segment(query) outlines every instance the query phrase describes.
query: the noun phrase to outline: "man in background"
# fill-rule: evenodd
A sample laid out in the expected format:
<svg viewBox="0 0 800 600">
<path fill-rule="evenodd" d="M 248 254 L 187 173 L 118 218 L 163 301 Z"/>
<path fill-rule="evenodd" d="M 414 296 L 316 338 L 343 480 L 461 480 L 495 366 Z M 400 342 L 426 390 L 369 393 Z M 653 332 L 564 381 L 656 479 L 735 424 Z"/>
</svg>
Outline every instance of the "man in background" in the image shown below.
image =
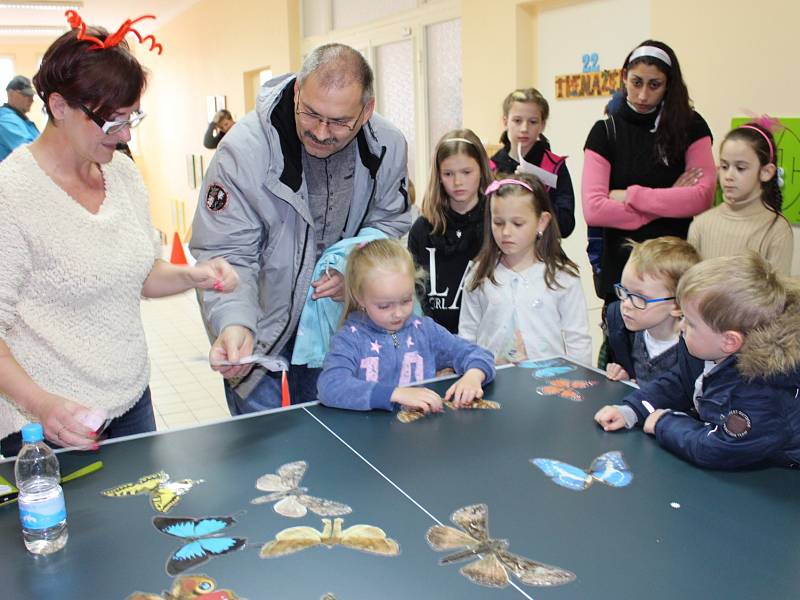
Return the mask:
<svg viewBox="0 0 800 600">
<path fill-rule="evenodd" d="M 226 109 L 222 109 L 217 112 L 212 120 L 209 124 L 204 136 L 203 146 L 209 149 L 216 149 L 218 145 L 227 132 L 235 123 L 230 112 Z"/>
<path fill-rule="evenodd" d="M 39 131 L 36 125 L 25 115 L 30 111 L 35 93 L 30 80 L 23 76 L 17 75 L 6 86 L 8 100 L 0 109 L 0 161 L 6 158 L 14 149 L 23 144 L 29 143 L 38 137 Z"/>
</svg>

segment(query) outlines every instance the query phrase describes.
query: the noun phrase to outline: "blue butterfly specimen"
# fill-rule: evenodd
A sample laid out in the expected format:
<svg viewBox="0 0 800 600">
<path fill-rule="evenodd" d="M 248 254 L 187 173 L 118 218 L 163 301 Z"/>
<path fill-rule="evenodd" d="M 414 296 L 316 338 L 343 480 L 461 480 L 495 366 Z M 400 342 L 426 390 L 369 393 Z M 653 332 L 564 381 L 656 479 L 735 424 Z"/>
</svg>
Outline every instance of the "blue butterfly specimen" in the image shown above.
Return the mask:
<svg viewBox="0 0 800 600">
<path fill-rule="evenodd" d="M 542 458 L 531 459 L 532 463 L 540 469 L 557 484 L 563 487 L 574 490 L 585 490 L 596 480 L 612 487 L 625 487 L 632 481 L 633 476 L 619 451 L 612 451 L 603 454 L 594 460 L 589 469 L 585 470 L 557 460 Z"/>
<path fill-rule="evenodd" d="M 574 365 L 565 364 L 561 359 L 548 359 L 544 360 L 527 360 L 517 363 L 518 367 L 526 368 L 534 370 L 532 376 L 536 378 L 550 378 L 565 374 L 577 370 Z"/>
<path fill-rule="evenodd" d="M 175 517 L 153 517 L 153 525 L 165 534 L 189 541 L 172 553 L 168 559 L 166 566 L 166 571 L 170 576 L 174 576 L 188 569 L 204 563 L 212 557 L 229 553 L 245 547 L 246 539 L 233 537 L 219 536 L 221 532 L 236 522 L 233 517 L 207 517 L 198 519 Z"/>
</svg>

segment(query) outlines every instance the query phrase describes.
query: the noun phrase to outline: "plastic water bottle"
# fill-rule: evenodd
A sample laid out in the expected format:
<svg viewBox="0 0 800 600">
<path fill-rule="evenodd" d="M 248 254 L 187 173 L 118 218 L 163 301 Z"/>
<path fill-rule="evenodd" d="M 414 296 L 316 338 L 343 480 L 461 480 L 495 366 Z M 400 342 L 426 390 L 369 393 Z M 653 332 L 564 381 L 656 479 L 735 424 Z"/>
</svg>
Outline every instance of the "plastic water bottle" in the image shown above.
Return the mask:
<svg viewBox="0 0 800 600">
<path fill-rule="evenodd" d="M 31 423 L 22 427 L 22 437 L 24 444 L 17 457 L 15 465 L 15 476 L 19 492 L 18 501 L 24 541 L 26 547 L 31 553 L 40 555 L 53 553 L 63 548 L 67 541 L 66 511 L 63 492 L 60 483 L 60 473 L 58 460 L 52 449 L 44 441 L 42 425 L 35 423 Z"/>
</svg>

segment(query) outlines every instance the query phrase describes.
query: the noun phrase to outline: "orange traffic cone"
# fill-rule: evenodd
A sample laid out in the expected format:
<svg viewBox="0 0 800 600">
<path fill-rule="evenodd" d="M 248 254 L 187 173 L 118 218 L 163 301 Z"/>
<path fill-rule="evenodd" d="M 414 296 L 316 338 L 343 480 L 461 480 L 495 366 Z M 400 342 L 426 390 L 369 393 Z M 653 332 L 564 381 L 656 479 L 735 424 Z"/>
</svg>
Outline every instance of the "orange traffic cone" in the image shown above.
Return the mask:
<svg viewBox="0 0 800 600">
<path fill-rule="evenodd" d="M 179 234 L 175 231 L 173 239 L 173 244 L 170 261 L 172 264 L 181 265 L 187 265 L 188 263 L 184 252 L 182 243 Z"/>
<path fill-rule="evenodd" d="M 287 407 L 291 405 L 291 400 L 286 370 L 282 370 L 281 391 L 281 407 Z"/>
</svg>

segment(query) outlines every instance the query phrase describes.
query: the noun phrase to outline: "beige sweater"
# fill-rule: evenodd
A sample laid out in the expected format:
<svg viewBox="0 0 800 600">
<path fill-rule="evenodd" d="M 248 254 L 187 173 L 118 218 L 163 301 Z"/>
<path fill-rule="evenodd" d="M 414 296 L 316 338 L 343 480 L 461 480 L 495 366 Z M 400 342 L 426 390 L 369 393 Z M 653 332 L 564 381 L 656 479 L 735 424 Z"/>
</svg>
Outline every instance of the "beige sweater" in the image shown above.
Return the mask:
<svg viewBox="0 0 800 600">
<path fill-rule="evenodd" d="M 4 208 L 0 224 L 0 334 L 19 363 L 40 387 L 89 407 L 103 407 L 113 418 L 129 410 L 142 394 L 149 381 L 149 363 L 140 312 L 141 288 L 160 252 L 160 242 L 149 216 L 147 196 L 142 180 L 131 160 L 117 152 L 111 163 L 101 166 L 107 195 L 98 213 L 93 215 L 64 192 L 40 168 L 26 146 L 22 146 L 0 163 L 0 206 Z M 0 439 L 17 430 L 30 419 L 0 393 Z"/>
<path fill-rule="evenodd" d="M 687 239 L 698 251 L 702 259 L 740 254 L 748 250 L 753 250 L 765 258 L 779 272 L 785 275 L 790 274 L 793 251 L 793 234 L 790 224 L 782 217 L 775 218 L 775 214 L 764 207 L 759 196 L 735 206 L 725 202 L 695 217 L 690 226 Z"/>
</svg>

